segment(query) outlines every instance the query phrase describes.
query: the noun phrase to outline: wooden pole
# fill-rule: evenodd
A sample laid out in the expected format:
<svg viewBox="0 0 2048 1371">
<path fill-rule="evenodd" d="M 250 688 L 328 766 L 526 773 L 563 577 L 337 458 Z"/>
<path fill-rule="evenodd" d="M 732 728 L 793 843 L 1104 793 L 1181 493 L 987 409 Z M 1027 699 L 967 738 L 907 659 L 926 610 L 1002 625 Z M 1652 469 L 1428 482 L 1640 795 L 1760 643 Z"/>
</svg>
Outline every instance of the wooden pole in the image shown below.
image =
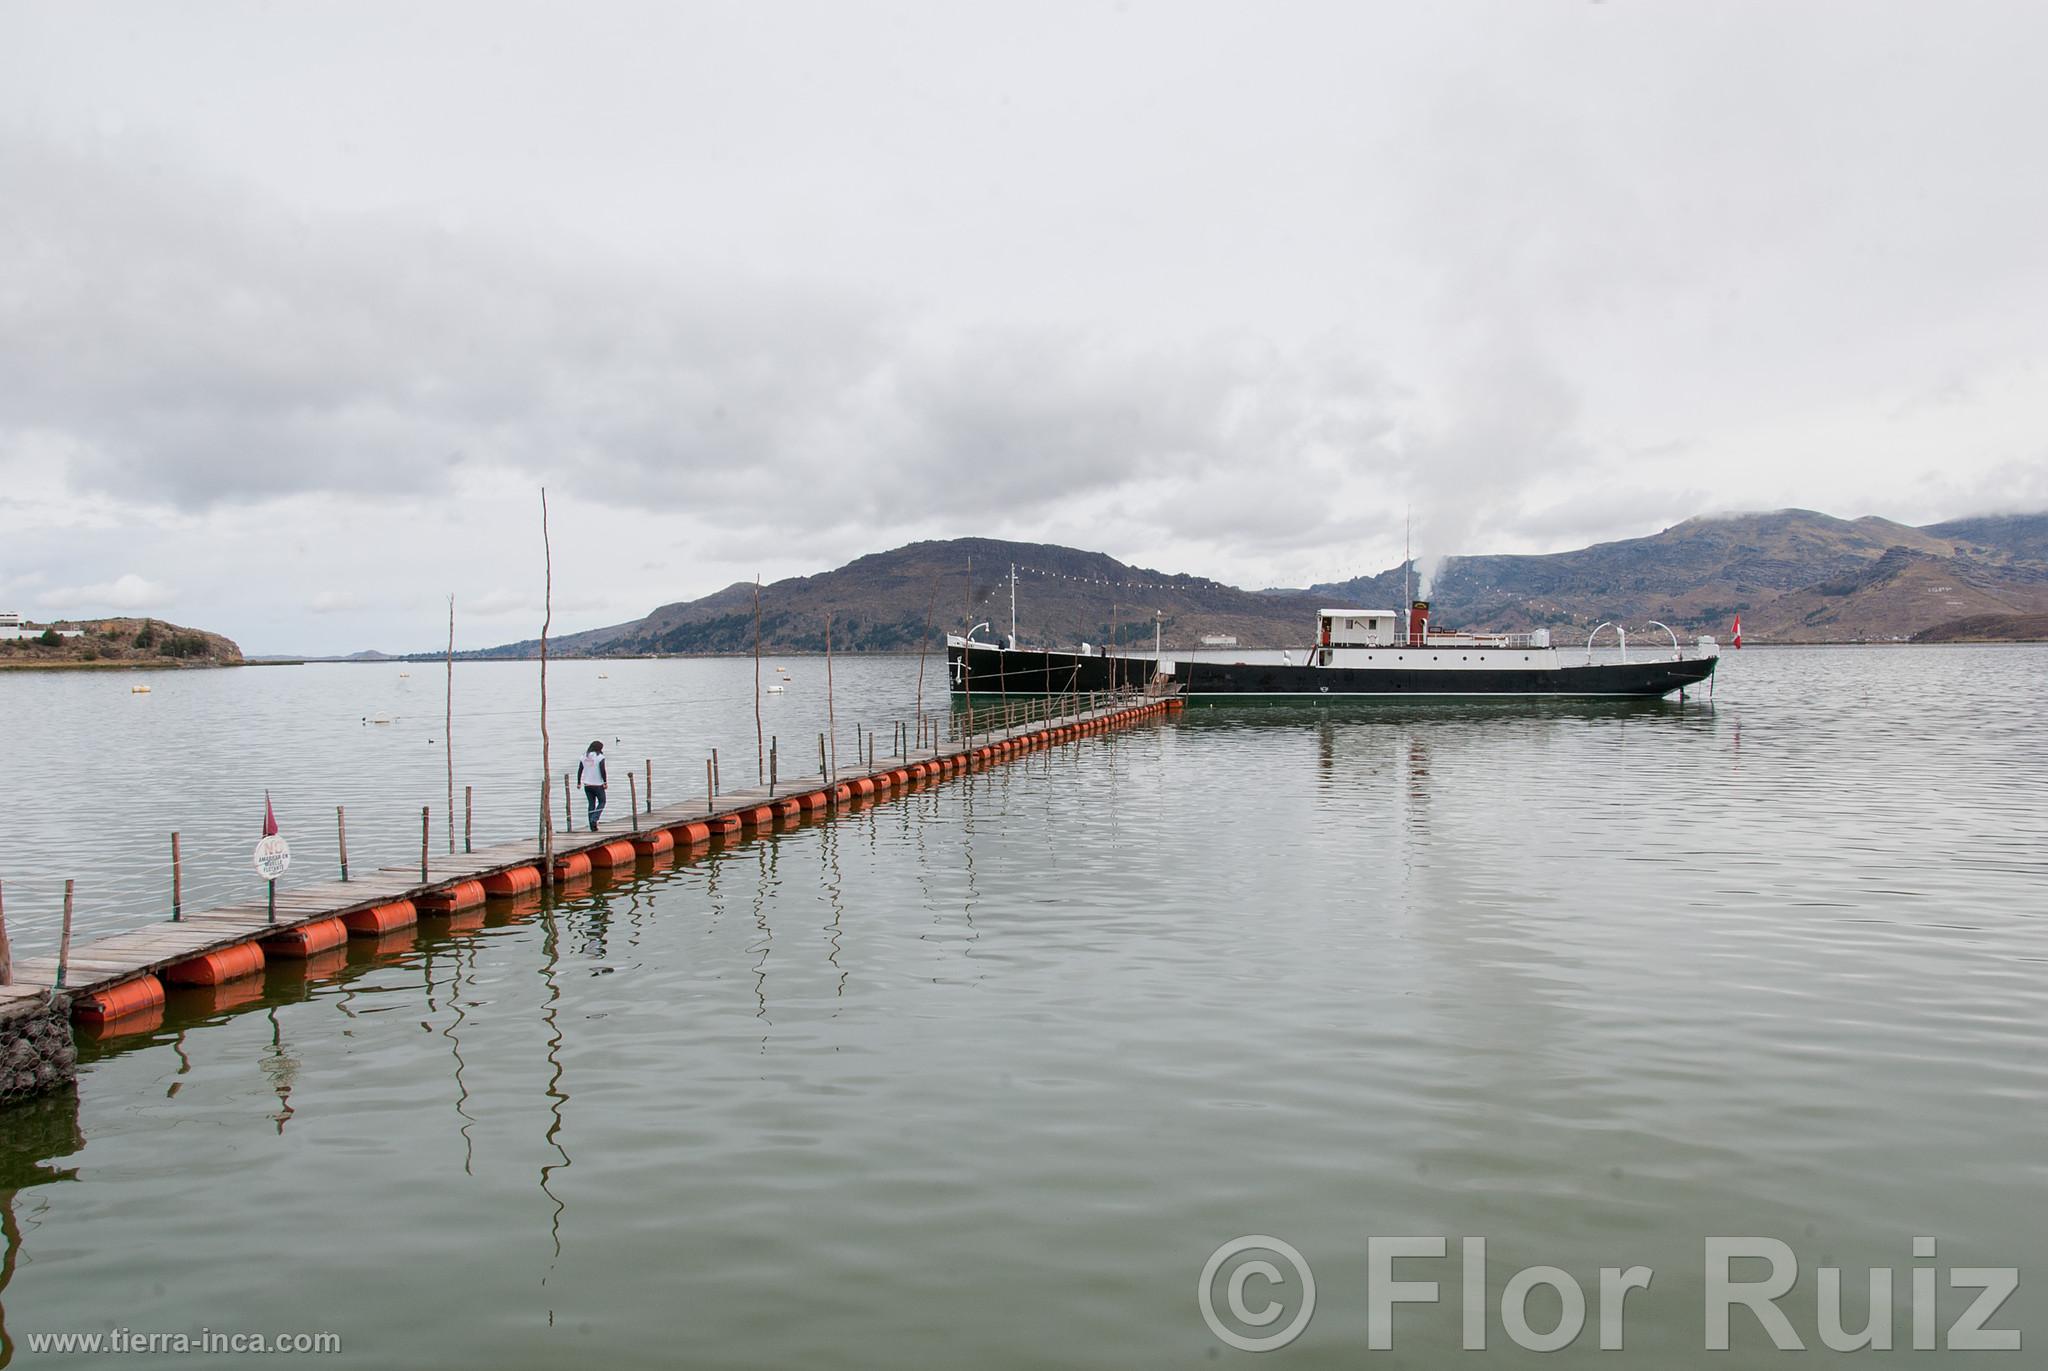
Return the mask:
<svg viewBox="0 0 2048 1371">
<path fill-rule="evenodd" d="M 344 807 L 337 805 L 337 825 L 341 880 L 345 883 L 349 880 Z"/>
<path fill-rule="evenodd" d="M 633 829 L 637 831 L 639 827 L 639 809 L 637 775 L 628 768 L 629 792 L 629 815 Z"/>
<path fill-rule="evenodd" d="M 421 880 L 424 884 L 429 878 L 430 807 L 422 806 Z"/>
<path fill-rule="evenodd" d="M 961 684 L 967 708 L 963 737 L 963 741 L 971 741 L 973 728 L 974 710 L 972 696 L 972 659 L 967 645 L 970 641 L 974 622 L 973 616 L 974 604 L 972 593 L 972 555 L 967 558 L 966 615 L 963 624 L 963 638 Z"/>
<path fill-rule="evenodd" d="M 768 779 L 770 795 L 773 796 L 777 782 L 778 740 L 771 736 L 769 747 L 768 758 Z"/>
<path fill-rule="evenodd" d="M 6 933 L 4 913 L 4 892 L 0 892 L 0 987 L 12 984 L 11 950 Z"/>
<path fill-rule="evenodd" d="M 655 807 L 651 757 L 645 760 L 646 783 L 645 787 L 647 808 L 650 813 Z"/>
<path fill-rule="evenodd" d="M 465 854 L 473 852 L 473 785 L 464 785 L 464 850 Z"/>
<path fill-rule="evenodd" d="M 711 751 L 712 781 L 714 793 L 720 788 L 722 778 L 720 771 L 718 749 L 714 748 Z"/>
<path fill-rule="evenodd" d="M 828 728 L 831 738 L 831 774 L 836 780 L 836 718 L 833 689 L 832 614 L 828 612 L 825 624 L 825 637 L 828 673 Z"/>
<path fill-rule="evenodd" d="M 553 827 L 548 814 L 548 791 L 551 772 L 550 741 L 547 720 L 547 646 L 552 616 L 552 569 L 546 492 L 544 485 L 540 491 L 544 556 L 544 620 L 540 638 L 539 695 L 539 717 L 542 751 L 541 802 L 540 810 L 541 830 L 540 839 L 541 871 L 544 887 L 553 885 Z M 573 809 L 569 825 L 573 830 Z M 565 800 L 567 783 L 565 774 Z"/>
<path fill-rule="evenodd" d="M 707 812 L 715 810 L 715 784 L 712 760 L 707 757 L 706 764 Z"/>
<path fill-rule="evenodd" d="M 444 750 L 446 765 L 448 808 L 451 818 L 448 830 L 448 849 L 452 856 L 455 850 L 455 840 L 453 820 L 454 775 L 452 741 L 452 675 L 454 636 L 454 595 L 449 595 L 449 633 L 446 660 L 446 685 L 444 731 Z"/>
<path fill-rule="evenodd" d="M 171 836 L 172 880 L 172 921 L 181 921 L 181 859 L 180 836 L 175 830 Z"/>
<path fill-rule="evenodd" d="M 928 606 L 923 635 L 920 641 L 919 668 L 917 683 L 916 706 L 918 716 L 922 717 L 922 689 L 931 628 L 932 619 L 936 596 L 936 576 L 934 576 L 934 584 L 928 600 Z"/>
<path fill-rule="evenodd" d="M 68 878 L 65 883 L 60 945 L 55 982 L 55 987 L 61 989 L 65 982 L 72 936 L 74 901 L 74 881 Z"/>
<path fill-rule="evenodd" d="M 757 572 L 755 604 L 754 661 L 754 711 L 757 730 L 757 783 L 766 777 L 767 772 L 764 746 L 762 740 L 763 732 L 761 704 L 761 583 Z"/>
<path fill-rule="evenodd" d="M 572 791 L 570 773 L 566 772 L 563 775 L 563 790 L 565 811 L 565 829 L 574 832 L 574 817 Z"/>
<path fill-rule="evenodd" d="M 829 785 L 832 777 L 828 768 L 826 743 L 824 733 L 819 733 L 819 750 L 821 775 Z"/>
</svg>

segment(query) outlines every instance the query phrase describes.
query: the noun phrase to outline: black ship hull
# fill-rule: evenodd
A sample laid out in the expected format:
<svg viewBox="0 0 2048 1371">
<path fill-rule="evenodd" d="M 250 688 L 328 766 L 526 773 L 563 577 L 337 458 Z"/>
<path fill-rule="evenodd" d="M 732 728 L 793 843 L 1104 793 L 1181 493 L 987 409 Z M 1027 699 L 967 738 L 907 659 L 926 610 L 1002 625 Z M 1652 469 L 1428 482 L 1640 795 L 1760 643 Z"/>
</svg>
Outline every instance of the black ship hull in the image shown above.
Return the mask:
<svg viewBox="0 0 2048 1371">
<path fill-rule="evenodd" d="M 1527 667 L 1432 669 L 1424 667 L 1357 667 L 1173 661 L 1172 682 L 1191 699 L 1255 699 L 1532 697 L 1570 699 L 1601 698 L 1656 698 L 1700 684 L 1714 675 L 1717 656 L 1547 668 Z M 970 652 L 955 643 L 948 646 L 948 677 L 953 693 L 979 696 L 1072 694 L 1144 687 L 1154 679 L 1155 659 L 1149 655 L 1115 657 L 977 646 Z"/>
</svg>

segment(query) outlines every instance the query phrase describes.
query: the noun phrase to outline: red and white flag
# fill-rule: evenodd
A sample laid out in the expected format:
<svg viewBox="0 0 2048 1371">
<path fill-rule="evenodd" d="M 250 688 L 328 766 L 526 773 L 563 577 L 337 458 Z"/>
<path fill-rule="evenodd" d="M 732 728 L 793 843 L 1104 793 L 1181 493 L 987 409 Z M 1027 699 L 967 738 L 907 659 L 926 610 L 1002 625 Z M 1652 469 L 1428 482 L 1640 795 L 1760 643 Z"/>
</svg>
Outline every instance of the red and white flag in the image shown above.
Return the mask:
<svg viewBox="0 0 2048 1371">
<path fill-rule="evenodd" d="M 1741 634 L 1741 623 L 1739 613 L 1734 620 L 1732 634 L 1733 646 L 1736 650 L 1740 650 L 1742 645 Z"/>
</svg>

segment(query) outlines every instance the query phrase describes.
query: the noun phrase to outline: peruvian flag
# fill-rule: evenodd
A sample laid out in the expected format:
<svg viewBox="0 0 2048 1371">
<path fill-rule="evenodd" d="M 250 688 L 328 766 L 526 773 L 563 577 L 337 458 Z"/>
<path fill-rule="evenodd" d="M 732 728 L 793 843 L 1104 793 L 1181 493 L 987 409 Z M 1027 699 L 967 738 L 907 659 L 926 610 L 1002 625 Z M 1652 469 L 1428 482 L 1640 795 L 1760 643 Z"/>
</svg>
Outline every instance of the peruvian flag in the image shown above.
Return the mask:
<svg viewBox="0 0 2048 1371">
<path fill-rule="evenodd" d="M 277 835 L 280 831 L 272 806 L 269 793 L 266 789 L 265 806 L 265 816 L 262 829 L 262 836 L 268 837 Z"/>
<path fill-rule="evenodd" d="M 1736 650 L 1740 650 L 1742 645 L 1740 617 L 1738 613 L 1734 620 L 1732 632 L 1733 646 Z"/>
</svg>

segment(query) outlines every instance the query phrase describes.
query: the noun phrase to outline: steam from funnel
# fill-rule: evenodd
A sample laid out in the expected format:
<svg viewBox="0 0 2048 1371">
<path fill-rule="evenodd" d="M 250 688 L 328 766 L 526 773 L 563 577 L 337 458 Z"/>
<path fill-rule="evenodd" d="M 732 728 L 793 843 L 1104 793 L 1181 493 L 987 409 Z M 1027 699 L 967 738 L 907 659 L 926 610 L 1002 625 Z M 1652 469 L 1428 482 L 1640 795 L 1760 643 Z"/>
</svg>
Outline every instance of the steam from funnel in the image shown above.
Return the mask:
<svg viewBox="0 0 2048 1371">
<path fill-rule="evenodd" d="M 1415 598 L 1425 600 L 1432 599 L 1436 580 L 1443 567 L 1452 559 L 1448 556 L 1439 554 L 1416 559 L 1417 581 L 1413 591 Z"/>
</svg>

